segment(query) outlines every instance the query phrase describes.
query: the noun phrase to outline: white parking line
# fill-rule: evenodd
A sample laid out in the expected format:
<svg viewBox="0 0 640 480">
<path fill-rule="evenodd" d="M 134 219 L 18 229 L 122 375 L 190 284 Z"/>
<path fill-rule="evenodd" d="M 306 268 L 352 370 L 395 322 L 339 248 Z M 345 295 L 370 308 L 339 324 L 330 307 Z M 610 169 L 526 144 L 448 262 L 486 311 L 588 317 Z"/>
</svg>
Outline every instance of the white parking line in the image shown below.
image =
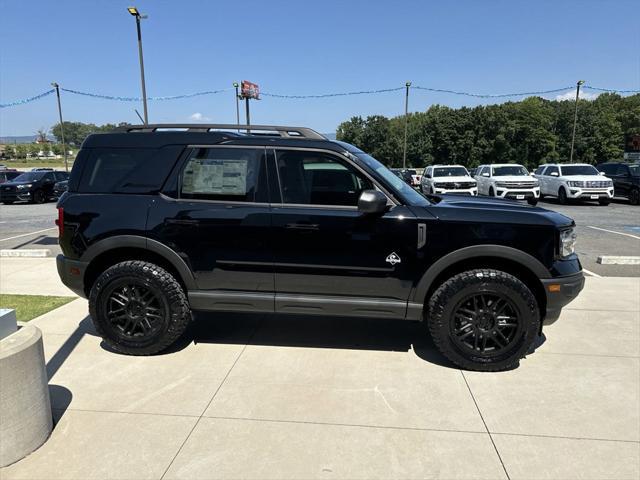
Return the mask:
<svg viewBox="0 0 640 480">
<path fill-rule="evenodd" d="M 34 235 L 48 231 L 57 229 L 59 227 L 51 227 L 53 228 L 49 228 L 37 231 L 19 235 L 11 237 L 0 239 L 0 242 L 5 241 L 11 240 L 27 236 L 31 236 Z"/>
<path fill-rule="evenodd" d="M 626 233 L 620 232 L 615 231 L 602 228 L 593 226 L 588 226 L 586 227 L 590 228 L 607 232 L 626 236 L 640 240 L 640 236 L 638 236 Z"/>
<path fill-rule="evenodd" d="M 589 275 L 594 277 L 601 278 L 602 278 L 602 276 L 596 273 L 591 271 L 584 268 L 583 267 L 583 272 L 584 272 Z"/>
</svg>

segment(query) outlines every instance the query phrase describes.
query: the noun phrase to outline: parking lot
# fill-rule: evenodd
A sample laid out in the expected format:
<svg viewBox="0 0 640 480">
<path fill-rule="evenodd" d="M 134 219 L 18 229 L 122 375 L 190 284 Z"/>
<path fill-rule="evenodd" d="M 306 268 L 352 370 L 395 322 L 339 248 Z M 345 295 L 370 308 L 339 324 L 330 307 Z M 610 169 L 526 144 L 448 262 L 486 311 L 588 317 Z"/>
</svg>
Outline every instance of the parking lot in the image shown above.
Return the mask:
<svg viewBox="0 0 640 480">
<path fill-rule="evenodd" d="M 561 205 L 554 199 L 545 199 L 538 204 L 541 207 L 557 211 L 574 219 L 577 225 L 578 237 L 577 251 L 587 273 L 604 276 L 619 276 L 623 277 L 640 276 L 640 265 L 602 265 L 597 263 L 597 258 L 604 255 L 611 256 L 640 256 L 640 207 L 630 205 L 626 200 L 616 200 L 607 206 L 600 206 L 595 203 Z M 57 216 L 54 202 L 39 205 L 27 204 L 0 205 L 0 249 L 49 249 L 53 256 L 60 252 L 57 242 L 57 229 L 53 222 Z"/>
</svg>

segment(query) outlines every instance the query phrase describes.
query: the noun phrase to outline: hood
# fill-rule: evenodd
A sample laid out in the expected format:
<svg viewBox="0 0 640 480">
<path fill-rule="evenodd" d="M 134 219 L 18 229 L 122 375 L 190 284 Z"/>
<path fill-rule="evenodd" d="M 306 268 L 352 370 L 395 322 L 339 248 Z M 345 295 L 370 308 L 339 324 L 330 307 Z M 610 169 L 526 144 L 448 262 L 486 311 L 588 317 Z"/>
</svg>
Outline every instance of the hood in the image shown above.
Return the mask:
<svg viewBox="0 0 640 480">
<path fill-rule="evenodd" d="M 497 181 L 516 182 L 531 181 L 537 180 L 535 178 L 529 175 L 509 175 L 507 176 L 492 176 L 494 177 L 491 177 Z"/>
<path fill-rule="evenodd" d="M 452 183 L 459 182 L 457 183 L 468 182 L 476 182 L 476 180 L 469 176 L 444 176 L 442 177 L 433 177 L 431 180 L 435 183 Z"/>
<path fill-rule="evenodd" d="M 599 175 L 563 175 L 561 178 L 568 181 L 611 181 L 611 179 L 605 176 Z"/>
<path fill-rule="evenodd" d="M 433 201 L 435 205 L 424 207 L 413 207 L 426 209 L 433 215 L 442 220 L 472 222 L 510 223 L 515 224 L 538 225 L 545 225 L 559 227 L 566 227 L 574 224 L 573 219 L 557 212 L 536 206 L 531 206 L 525 203 L 512 200 L 491 197 L 469 196 L 450 194 L 432 195 L 428 197 Z"/>
</svg>

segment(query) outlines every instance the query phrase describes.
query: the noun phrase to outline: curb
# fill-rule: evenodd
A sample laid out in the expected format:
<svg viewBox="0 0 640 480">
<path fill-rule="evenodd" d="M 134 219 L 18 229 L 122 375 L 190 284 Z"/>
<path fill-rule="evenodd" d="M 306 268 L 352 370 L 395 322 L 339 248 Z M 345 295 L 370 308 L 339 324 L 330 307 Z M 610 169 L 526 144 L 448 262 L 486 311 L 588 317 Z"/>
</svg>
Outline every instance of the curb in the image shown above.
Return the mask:
<svg viewBox="0 0 640 480">
<path fill-rule="evenodd" d="M 606 264 L 629 265 L 640 265 L 640 256 L 598 256 L 597 261 L 598 264 Z"/>
<path fill-rule="evenodd" d="M 51 256 L 51 251 L 48 249 L 2 249 L 0 252 L 0 257 L 21 257 L 42 258 Z"/>
</svg>

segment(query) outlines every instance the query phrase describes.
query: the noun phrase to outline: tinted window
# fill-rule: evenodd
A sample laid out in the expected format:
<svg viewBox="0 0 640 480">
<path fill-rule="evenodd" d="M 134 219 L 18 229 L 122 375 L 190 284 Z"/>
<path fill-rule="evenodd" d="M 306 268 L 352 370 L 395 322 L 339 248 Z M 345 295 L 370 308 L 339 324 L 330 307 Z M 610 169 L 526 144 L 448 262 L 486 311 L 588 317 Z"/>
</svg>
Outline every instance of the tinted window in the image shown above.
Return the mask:
<svg viewBox="0 0 640 480">
<path fill-rule="evenodd" d="M 528 171 L 523 167 L 519 165 L 510 165 L 508 166 L 501 166 L 493 168 L 493 176 L 521 176 L 528 175 Z"/>
<path fill-rule="evenodd" d="M 615 165 L 609 164 L 598 165 L 597 169 L 600 171 L 610 175 L 615 173 Z"/>
<path fill-rule="evenodd" d="M 468 174 L 467 170 L 463 167 L 440 167 L 434 169 L 434 177 L 457 176 L 467 176 Z"/>
<path fill-rule="evenodd" d="M 268 202 L 266 175 L 265 149 L 223 148 L 198 148 L 193 151 L 182 172 L 180 198 L 226 201 L 257 202 Z"/>
<path fill-rule="evenodd" d="M 69 176 L 69 173 L 65 172 L 55 172 L 56 181 L 61 181 L 68 180 Z"/>
<path fill-rule="evenodd" d="M 562 167 L 562 176 L 581 175 L 597 175 L 599 174 L 598 170 L 594 167 L 590 165 L 567 165 Z"/>
<path fill-rule="evenodd" d="M 545 172 L 546 177 L 547 176 L 553 175 L 551 174 L 554 173 L 554 172 L 559 175 L 559 170 L 557 166 L 548 166 Z"/>
<path fill-rule="evenodd" d="M 543 166 L 538 167 L 534 172 L 537 175 L 541 175 L 543 171 L 546 168 Z"/>
<path fill-rule="evenodd" d="M 640 177 L 640 165 L 636 164 L 632 165 L 629 165 L 628 168 L 630 174 L 635 177 Z"/>
<path fill-rule="evenodd" d="M 325 205 L 356 206 L 362 190 L 374 188 L 371 182 L 346 163 L 331 155 L 318 152 L 306 151 L 290 151 L 283 150 L 277 151 L 276 158 L 282 193 L 283 203 L 298 204 Z M 403 183 L 397 177 L 389 172 L 399 183 Z"/>
<path fill-rule="evenodd" d="M 38 180 L 42 178 L 45 174 L 45 172 L 26 172 L 21 174 L 14 179 L 14 181 L 19 182 L 33 182 Z"/>
</svg>

